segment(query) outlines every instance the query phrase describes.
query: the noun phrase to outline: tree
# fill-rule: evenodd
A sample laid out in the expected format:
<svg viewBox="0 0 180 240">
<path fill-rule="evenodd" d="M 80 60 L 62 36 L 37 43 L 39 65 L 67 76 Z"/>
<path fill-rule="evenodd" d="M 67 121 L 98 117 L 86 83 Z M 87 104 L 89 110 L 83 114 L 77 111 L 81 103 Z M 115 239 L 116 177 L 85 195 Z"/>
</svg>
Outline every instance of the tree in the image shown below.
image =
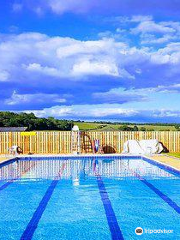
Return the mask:
<svg viewBox="0 0 180 240">
<path fill-rule="evenodd" d="M 179 131 L 180 129 L 180 124 L 175 124 L 175 126 L 173 127 L 177 128 L 175 129 Z"/>
<path fill-rule="evenodd" d="M 133 127 L 133 131 L 138 131 L 139 130 L 137 126 L 136 125 Z"/>
<path fill-rule="evenodd" d="M 132 128 L 127 125 L 123 125 L 119 127 L 119 130 L 122 131 L 132 131 Z"/>
<path fill-rule="evenodd" d="M 63 120 L 59 120 L 52 117 L 46 118 L 40 118 L 36 117 L 33 113 L 19 113 L 19 114 L 11 112 L 0 112 L 0 126 L 3 127 L 27 127 L 29 131 L 36 130 L 61 130 L 65 131 L 67 130 L 71 130 L 72 124 L 72 122 L 71 121 Z"/>
</svg>

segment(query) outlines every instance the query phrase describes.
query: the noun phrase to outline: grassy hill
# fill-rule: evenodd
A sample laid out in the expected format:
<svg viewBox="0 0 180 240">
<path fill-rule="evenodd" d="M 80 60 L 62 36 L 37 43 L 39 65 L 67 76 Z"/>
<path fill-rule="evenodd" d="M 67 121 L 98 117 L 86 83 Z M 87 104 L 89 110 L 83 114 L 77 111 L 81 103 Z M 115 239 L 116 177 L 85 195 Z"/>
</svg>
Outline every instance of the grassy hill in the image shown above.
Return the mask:
<svg viewBox="0 0 180 240">
<path fill-rule="evenodd" d="M 85 122 L 74 122 L 74 124 L 79 126 L 80 130 L 84 131 L 88 130 L 105 131 L 113 131 L 121 130 L 120 128 L 125 124 L 115 124 L 103 123 Z M 174 126 L 168 125 L 162 125 L 164 126 L 159 125 L 155 125 L 149 124 L 151 125 L 145 124 L 147 125 L 141 124 L 135 124 L 138 128 L 140 130 L 146 129 L 146 131 L 174 131 L 176 130 Z M 133 127 L 135 125 L 128 125 L 129 127 Z"/>
</svg>

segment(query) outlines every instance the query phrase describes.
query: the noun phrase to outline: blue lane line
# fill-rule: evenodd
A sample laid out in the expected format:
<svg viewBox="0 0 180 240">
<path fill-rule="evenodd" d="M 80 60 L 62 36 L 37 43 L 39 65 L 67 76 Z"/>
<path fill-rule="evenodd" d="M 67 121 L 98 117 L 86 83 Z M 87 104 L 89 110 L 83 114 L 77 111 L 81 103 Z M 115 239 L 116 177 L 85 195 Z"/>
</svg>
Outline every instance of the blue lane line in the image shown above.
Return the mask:
<svg viewBox="0 0 180 240">
<path fill-rule="evenodd" d="M 97 181 L 99 189 L 100 197 L 101 195 L 101 200 L 102 200 L 105 211 L 106 216 L 111 233 L 111 236 L 113 240 L 122 240 L 124 239 L 116 218 L 112 205 L 107 192 L 105 186 L 101 177 L 102 176 L 97 175 Z"/>
<path fill-rule="evenodd" d="M 9 181 L 7 182 L 0 187 L 0 191 L 1 191 L 6 188 L 11 184 L 13 183 L 13 181 Z"/>
<path fill-rule="evenodd" d="M 38 207 L 34 213 L 30 221 L 22 235 L 20 239 L 23 240 L 31 240 L 36 229 L 44 211 L 45 211 L 47 205 L 53 193 L 55 188 L 57 185 L 59 181 L 60 180 L 53 180 L 47 190 Z"/>
<path fill-rule="evenodd" d="M 14 162 L 18 160 L 18 158 L 12 158 L 14 159 L 5 160 L 4 162 L 0 163 L 0 168 L 2 168 L 4 166 L 9 165 L 9 164 Z"/>
<path fill-rule="evenodd" d="M 179 214 L 180 214 L 180 208 L 175 202 L 162 192 L 153 185 L 147 181 L 147 180 L 142 177 L 137 173 L 135 173 L 135 176 L 142 182 L 147 186 L 153 191 L 163 200 L 171 207 Z"/>
</svg>

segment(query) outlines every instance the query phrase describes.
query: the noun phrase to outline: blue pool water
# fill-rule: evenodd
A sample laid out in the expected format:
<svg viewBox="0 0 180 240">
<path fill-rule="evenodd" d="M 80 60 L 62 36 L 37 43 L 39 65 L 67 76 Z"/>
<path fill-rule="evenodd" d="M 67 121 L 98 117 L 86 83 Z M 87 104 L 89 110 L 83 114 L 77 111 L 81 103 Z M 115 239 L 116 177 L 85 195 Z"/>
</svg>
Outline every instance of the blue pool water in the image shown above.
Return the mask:
<svg viewBox="0 0 180 240">
<path fill-rule="evenodd" d="M 0 240 L 7 240 L 29 239 L 38 240 L 77 240 L 81 239 L 92 240 L 125 239 L 129 240 L 140 239 L 180 239 L 180 174 L 172 169 L 165 167 L 145 158 L 135 157 L 95 157 L 37 158 L 26 158 L 19 160 L 15 160 L 0 166 Z M 138 226 L 144 230 L 141 236 L 136 235 L 135 230 Z M 157 230 L 161 232 L 152 232 L 152 230 Z M 161 233 L 165 230 L 170 232 Z"/>
</svg>

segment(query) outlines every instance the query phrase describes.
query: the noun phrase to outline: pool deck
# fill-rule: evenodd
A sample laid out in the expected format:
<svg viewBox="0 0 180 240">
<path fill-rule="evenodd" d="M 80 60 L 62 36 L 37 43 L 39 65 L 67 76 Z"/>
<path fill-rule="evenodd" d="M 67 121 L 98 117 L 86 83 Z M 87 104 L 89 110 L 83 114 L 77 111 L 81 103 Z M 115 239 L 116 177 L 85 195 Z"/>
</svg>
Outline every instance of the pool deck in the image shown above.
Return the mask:
<svg viewBox="0 0 180 240">
<path fill-rule="evenodd" d="M 5 162 L 6 160 L 8 160 L 8 158 L 5 157 L 2 157 L 0 156 L 0 163 L 2 163 Z M 10 158 L 9 159 L 10 159 Z"/>
<path fill-rule="evenodd" d="M 150 158 L 156 161 L 164 164 L 168 166 L 170 166 L 178 170 L 180 170 L 180 158 L 175 157 L 167 155 L 161 154 L 160 155 L 156 155 Z"/>
<path fill-rule="evenodd" d="M 160 155 L 156 155 L 149 157 L 147 158 L 149 158 L 166 165 L 169 166 L 170 166 L 178 170 L 180 170 L 180 158 L 178 158 L 171 156 L 163 154 L 158 154 Z M 1 156 L 0 154 L 0 163 L 1 163 L 18 156 L 12 156 L 8 157 L 3 155 Z M 17 157 L 38 157 L 53 156 L 52 155 L 21 155 Z M 126 156 L 123 154 L 124 155 L 118 154 L 107 154 L 104 156 Z M 72 156 L 79 156 L 77 155 L 67 154 L 60 155 L 60 154 L 58 155 L 53 155 L 54 156 Z M 87 154 L 85 155 L 79 155 L 80 156 L 92 156 L 92 154 Z M 130 155 L 125 155 L 128 156 L 132 156 Z M 98 156 L 97 154 L 96 156 Z M 102 156 L 101 154 L 100 156 Z"/>
</svg>

